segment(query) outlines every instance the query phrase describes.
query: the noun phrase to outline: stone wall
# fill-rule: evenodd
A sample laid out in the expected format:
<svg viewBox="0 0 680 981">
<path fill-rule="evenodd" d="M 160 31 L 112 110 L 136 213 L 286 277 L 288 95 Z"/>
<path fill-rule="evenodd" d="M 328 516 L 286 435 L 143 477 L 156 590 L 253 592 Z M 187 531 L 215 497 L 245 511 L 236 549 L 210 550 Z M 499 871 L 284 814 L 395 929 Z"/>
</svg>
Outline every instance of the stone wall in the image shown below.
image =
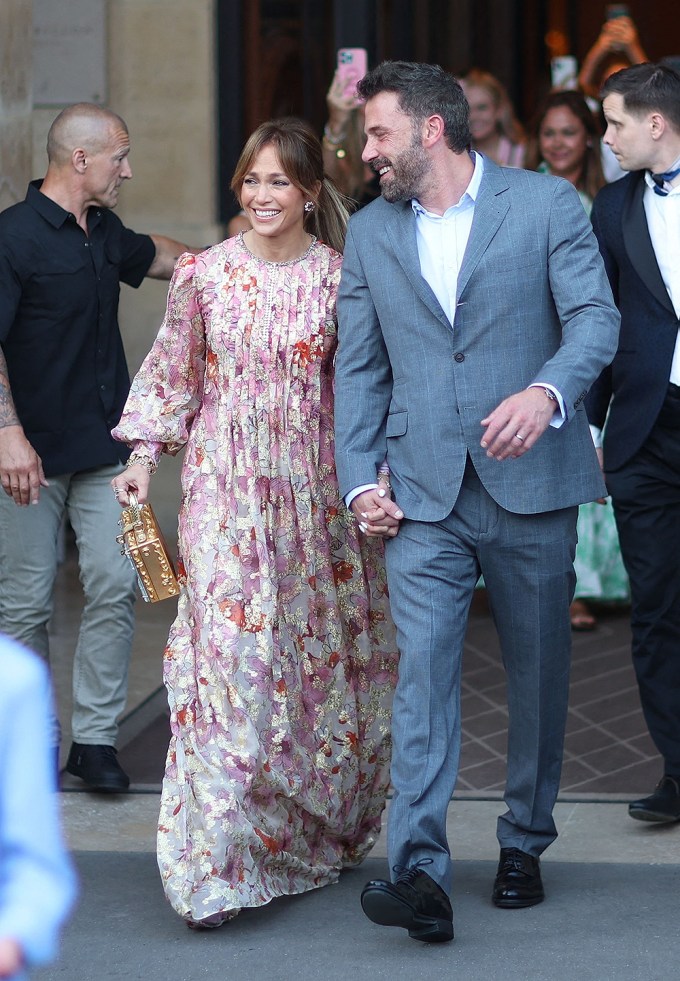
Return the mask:
<svg viewBox="0 0 680 981">
<path fill-rule="evenodd" d="M 0 9 L 0 209 L 24 198 L 27 181 L 44 175 L 46 164 L 45 144 L 48 127 L 63 106 L 51 92 L 40 105 L 33 106 L 34 15 L 37 26 L 48 2 L 50 18 L 59 23 L 60 41 L 76 46 L 71 83 L 64 85 L 62 47 L 41 51 L 40 58 L 59 58 L 59 75 L 70 102 L 94 98 L 85 80 L 80 93 L 77 78 L 88 76 L 88 58 L 103 57 L 106 63 L 102 101 L 124 117 L 130 130 L 133 179 L 123 187 L 117 213 L 134 230 L 165 234 L 196 247 L 222 239 L 223 231 L 216 221 L 216 141 L 215 0 L 101 0 L 103 13 L 95 24 L 96 37 L 82 37 L 82 0 L 1 0 Z M 134 373 L 150 347 L 164 313 L 168 284 L 146 280 L 138 290 L 121 287 L 120 319 L 130 370 Z M 154 494 L 171 534 L 176 515 L 177 487 L 177 461 L 165 462 L 154 484 Z M 45 76 L 45 64 L 41 61 L 38 70 Z"/>
<path fill-rule="evenodd" d="M 25 186 L 31 163 L 32 57 L 32 0 L 2 0 L 0 9 L 0 211 L 25 197 Z"/>
</svg>

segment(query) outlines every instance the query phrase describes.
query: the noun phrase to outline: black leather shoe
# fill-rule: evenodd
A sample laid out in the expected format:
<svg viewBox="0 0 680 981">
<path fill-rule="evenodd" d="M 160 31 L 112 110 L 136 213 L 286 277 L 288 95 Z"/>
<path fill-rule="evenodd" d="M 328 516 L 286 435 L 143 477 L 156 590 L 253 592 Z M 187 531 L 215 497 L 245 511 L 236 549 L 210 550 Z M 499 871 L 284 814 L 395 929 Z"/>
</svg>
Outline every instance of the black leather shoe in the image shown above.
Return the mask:
<svg viewBox="0 0 680 981">
<path fill-rule="evenodd" d="M 541 877 L 539 859 L 516 848 L 501 848 L 500 858 L 492 895 L 492 902 L 499 908 L 522 908 L 538 904 L 545 898 Z"/>
<path fill-rule="evenodd" d="M 419 866 L 432 863 L 430 858 L 408 868 L 395 866 L 396 879 L 394 883 L 384 880 L 373 880 L 368 882 L 362 891 L 361 902 L 364 913 L 376 924 L 401 927 L 408 930 L 409 937 L 426 942 L 443 942 L 452 940 L 454 936 L 451 904 L 446 892 Z"/>
<path fill-rule="evenodd" d="M 65 769 L 71 774 L 81 778 L 90 789 L 95 791 L 113 793 L 125 790 L 129 787 L 130 782 L 129 778 L 117 761 L 115 748 L 107 745 L 88 745 L 73 743 L 71 747 Z"/>
<path fill-rule="evenodd" d="M 632 818 L 649 822 L 668 823 L 680 821 L 680 778 L 664 776 L 655 789 L 654 793 L 646 798 L 634 801 L 628 806 L 629 814 Z"/>
</svg>

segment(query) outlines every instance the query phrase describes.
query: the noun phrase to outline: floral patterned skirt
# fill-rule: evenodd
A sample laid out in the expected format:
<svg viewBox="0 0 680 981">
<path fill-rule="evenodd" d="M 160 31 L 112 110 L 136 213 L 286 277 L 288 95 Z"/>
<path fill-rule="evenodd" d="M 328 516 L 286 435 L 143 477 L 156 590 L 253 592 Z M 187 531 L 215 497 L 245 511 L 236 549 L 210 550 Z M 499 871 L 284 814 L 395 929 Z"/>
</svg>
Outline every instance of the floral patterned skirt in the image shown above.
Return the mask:
<svg viewBox="0 0 680 981">
<path fill-rule="evenodd" d="M 276 521 L 265 521 L 264 533 L 215 534 L 212 545 L 192 554 L 163 663 L 171 713 L 171 736 L 163 786 L 157 843 L 159 867 L 166 895 L 177 912 L 191 922 L 214 925 L 244 907 L 259 907 L 276 897 L 304 892 L 337 881 L 341 868 L 361 862 L 377 839 L 389 781 L 390 713 L 397 666 L 396 639 L 389 612 L 380 542 L 358 542 L 353 522 L 343 509 L 330 508 L 275 539 Z"/>
</svg>

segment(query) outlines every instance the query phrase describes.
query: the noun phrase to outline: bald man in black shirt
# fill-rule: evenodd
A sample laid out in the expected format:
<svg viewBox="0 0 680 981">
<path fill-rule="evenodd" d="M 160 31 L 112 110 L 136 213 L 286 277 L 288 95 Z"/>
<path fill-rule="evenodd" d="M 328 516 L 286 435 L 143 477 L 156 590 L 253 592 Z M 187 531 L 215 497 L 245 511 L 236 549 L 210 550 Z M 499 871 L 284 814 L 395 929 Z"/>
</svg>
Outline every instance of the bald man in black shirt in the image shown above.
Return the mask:
<svg viewBox="0 0 680 981">
<path fill-rule="evenodd" d="M 169 280 L 179 253 L 195 250 L 166 237 L 133 233 L 113 213 L 123 181 L 131 178 L 129 135 L 124 121 L 110 110 L 84 103 L 66 108 L 54 121 L 48 135 L 48 169 L 44 180 L 31 183 L 25 200 L 0 214 L 0 482 L 5 493 L 0 495 L 0 629 L 48 658 L 48 628 L 57 566 L 57 538 L 63 515 L 67 514 L 76 535 L 85 602 L 74 659 L 72 745 L 66 768 L 95 790 L 113 792 L 127 789 L 129 780 L 116 759 L 117 720 L 124 707 L 133 630 L 134 576 L 115 541 L 120 510 L 108 484 L 126 461 L 128 451 L 110 437 L 126 399 L 129 380 L 117 318 L 120 281 L 137 288 L 145 276 Z"/>
</svg>

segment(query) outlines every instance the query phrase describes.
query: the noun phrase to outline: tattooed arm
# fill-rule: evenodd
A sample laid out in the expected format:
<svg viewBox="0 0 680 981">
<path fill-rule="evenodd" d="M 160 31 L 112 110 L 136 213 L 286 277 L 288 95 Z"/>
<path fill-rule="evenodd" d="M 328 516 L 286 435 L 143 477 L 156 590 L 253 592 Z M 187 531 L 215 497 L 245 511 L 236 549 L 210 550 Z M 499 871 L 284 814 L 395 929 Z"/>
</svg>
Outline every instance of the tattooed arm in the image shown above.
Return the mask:
<svg viewBox="0 0 680 981">
<path fill-rule="evenodd" d="M 9 383 L 7 367 L 4 355 L 0 347 L 0 482 L 5 493 L 14 499 L 16 505 L 38 504 L 40 487 L 48 485 L 44 475 L 41 459 L 26 438 L 15 408 Z"/>
</svg>

